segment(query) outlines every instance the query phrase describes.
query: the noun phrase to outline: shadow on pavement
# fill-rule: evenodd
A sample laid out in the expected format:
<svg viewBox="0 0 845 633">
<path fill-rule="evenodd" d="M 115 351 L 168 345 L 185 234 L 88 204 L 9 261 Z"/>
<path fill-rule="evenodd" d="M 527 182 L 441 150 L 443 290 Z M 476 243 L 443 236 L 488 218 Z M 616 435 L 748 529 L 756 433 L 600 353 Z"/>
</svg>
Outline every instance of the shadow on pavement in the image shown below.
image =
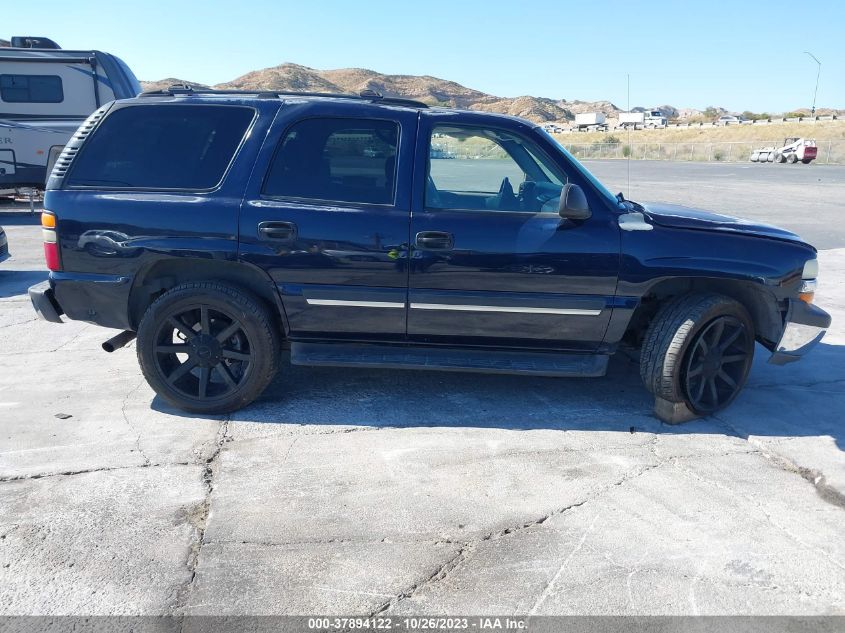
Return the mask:
<svg viewBox="0 0 845 633">
<path fill-rule="evenodd" d="M 47 279 L 48 274 L 48 270 L 4 270 L 0 265 L 0 298 L 5 298 L 20 295 L 26 295 L 29 287 L 42 281 Z"/>
<path fill-rule="evenodd" d="M 520 430 L 545 429 L 567 431 L 647 432 L 669 434 L 718 434 L 742 437 L 757 436 L 799 437 L 804 436 L 832 436 L 840 450 L 845 450 L 845 427 L 840 421 L 845 408 L 845 346 L 820 344 L 808 357 L 789 366 L 775 367 L 767 364 L 769 353 L 759 345 L 749 383 L 736 402 L 718 415 L 679 425 L 666 425 L 652 415 L 653 400 L 641 385 L 638 364 L 620 353 L 611 360 L 607 376 L 596 379 L 565 379 L 425 371 L 292 367 L 285 358 L 279 375 L 258 401 L 231 415 L 231 421 L 321 426 L 357 426 L 399 428 L 463 427 Z M 175 415 L 183 415 L 156 396 L 151 407 Z"/>
<path fill-rule="evenodd" d="M 41 216 L 40 209 L 37 209 L 35 213 L 31 213 L 28 211 L 6 211 L 0 207 L 0 226 L 40 226 L 41 222 Z"/>
</svg>

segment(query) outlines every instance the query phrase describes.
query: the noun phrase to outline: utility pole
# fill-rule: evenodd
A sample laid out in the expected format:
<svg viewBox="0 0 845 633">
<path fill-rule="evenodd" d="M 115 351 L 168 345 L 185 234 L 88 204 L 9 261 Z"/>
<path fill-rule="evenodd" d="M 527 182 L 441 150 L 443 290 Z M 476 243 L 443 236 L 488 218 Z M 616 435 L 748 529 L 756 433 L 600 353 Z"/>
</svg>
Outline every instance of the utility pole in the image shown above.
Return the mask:
<svg viewBox="0 0 845 633">
<path fill-rule="evenodd" d="M 810 56 L 818 65 L 817 75 L 815 88 L 811 113 L 812 116 L 815 116 L 816 104 L 816 100 L 817 96 L 819 79 L 821 66 L 821 62 L 809 51 L 804 51 L 804 53 Z"/>
</svg>

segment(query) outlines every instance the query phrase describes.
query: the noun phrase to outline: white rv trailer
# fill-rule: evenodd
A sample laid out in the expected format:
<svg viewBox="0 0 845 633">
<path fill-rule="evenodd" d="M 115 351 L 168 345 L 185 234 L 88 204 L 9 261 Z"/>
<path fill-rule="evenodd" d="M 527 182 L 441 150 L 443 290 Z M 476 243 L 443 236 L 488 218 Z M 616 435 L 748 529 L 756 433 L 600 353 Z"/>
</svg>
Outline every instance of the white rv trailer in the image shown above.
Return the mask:
<svg viewBox="0 0 845 633">
<path fill-rule="evenodd" d="M 97 51 L 63 50 L 46 38 L 13 37 L 11 47 L 0 47 L 0 190 L 29 187 L 43 189 L 50 168 L 66 143 L 82 122 L 95 110 L 109 101 L 137 96 L 141 90 L 138 80 L 122 60 L 113 55 Z"/>
</svg>

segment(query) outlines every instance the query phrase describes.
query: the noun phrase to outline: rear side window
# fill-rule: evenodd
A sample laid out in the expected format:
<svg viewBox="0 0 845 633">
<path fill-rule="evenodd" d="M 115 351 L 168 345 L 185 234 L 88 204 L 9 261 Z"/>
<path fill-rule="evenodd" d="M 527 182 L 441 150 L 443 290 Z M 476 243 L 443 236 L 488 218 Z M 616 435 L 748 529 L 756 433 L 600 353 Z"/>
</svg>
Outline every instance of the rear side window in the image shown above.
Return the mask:
<svg viewBox="0 0 845 633">
<path fill-rule="evenodd" d="M 265 182 L 263 193 L 269 196 L 287 197 L 369 204 L 393 204 L 396 167 L 396 152 L 400 127 L 393 121 L 364 119 L 314 118 L 298 122 L 289 128 L 281 142 L 272 163 Z"/>
<path fill-rule="evenodd" d="M 34 75 L 0 74 L 0 99 L 5 102 L 14 103 L 59 103 L 63 101 L 63 90 L 61 77 L 53 75 Z"/>
<path fill-rule="evenodd" d="M 254 116 L 253 108 L 233 106 L 190 105 L 147 105 L 125 107 L 114 112 L 105 118 L 95 132 L 85 143 L 73 163 L 67 182 L 68 186 L 82 186 L 114 188 L 177 189 L 201 190 L 213 188 L 220 182 Z"/>
</svg>

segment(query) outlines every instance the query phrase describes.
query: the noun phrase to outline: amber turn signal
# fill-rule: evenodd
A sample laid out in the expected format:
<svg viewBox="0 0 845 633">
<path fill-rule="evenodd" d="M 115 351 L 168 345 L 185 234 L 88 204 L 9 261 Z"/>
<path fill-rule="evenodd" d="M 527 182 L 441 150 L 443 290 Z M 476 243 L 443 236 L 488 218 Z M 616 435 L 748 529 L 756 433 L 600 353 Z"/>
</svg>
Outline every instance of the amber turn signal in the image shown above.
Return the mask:
<svg viewBox="0 0 845 633">
<path fill-rule="evenodd" d="M 813 302 L 816 288 L 816 283 L 815 279 L 808 279 L 802 281 L 798 296 L 800 300 L 810 304 Z"/>
<path fill-rule="evenodd" d="M 41 224 L 43 228 L 49 228 L 54 229 L 56 226 L 56 217 L 51 213 L 45 212 L 41 212 Z"/>
</svg>

